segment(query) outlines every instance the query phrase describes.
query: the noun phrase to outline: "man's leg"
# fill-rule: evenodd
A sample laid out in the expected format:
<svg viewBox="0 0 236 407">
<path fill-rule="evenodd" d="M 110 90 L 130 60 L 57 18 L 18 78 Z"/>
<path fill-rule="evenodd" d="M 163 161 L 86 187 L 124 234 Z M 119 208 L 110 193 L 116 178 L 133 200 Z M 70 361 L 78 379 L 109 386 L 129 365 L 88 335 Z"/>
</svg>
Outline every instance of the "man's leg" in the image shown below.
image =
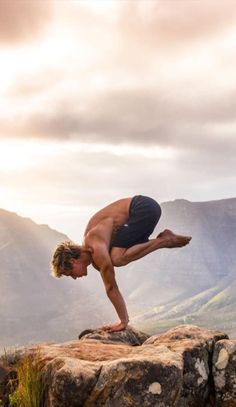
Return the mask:
<svg viewBox="0 0 236 407">
<path fill-rule="evenodd" d="M 182 247 L 186 245 L 190 242 L 191 238 L 190 236 L 175 235 L 171 230 L 166 229 L 166 230 L 158 235 L 156 239 L 152 239 L 147 242 L 135 245 L 127 249 L 125 248 L 113 247 L 111 251 L 111 258 L 114 266 L 123 266 L 131 262 L 141 258 L 152 252 L 161 248 L 167 248 Z"/>
</svg>

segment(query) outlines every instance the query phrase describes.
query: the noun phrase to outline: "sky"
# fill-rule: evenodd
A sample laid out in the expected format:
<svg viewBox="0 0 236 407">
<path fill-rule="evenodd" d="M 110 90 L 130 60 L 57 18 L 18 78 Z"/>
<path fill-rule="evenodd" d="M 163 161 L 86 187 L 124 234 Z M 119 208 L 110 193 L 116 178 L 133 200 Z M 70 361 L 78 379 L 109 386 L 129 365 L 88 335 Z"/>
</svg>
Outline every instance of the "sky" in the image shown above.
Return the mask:
<svg viewBox="0 0 236 407">
<path fill-rule="evenodd" d="M 101 0 L 0 0 L 0 207 L 30 218 L 65 233 L 79 243 L 89 217 L 97 210 L 114 200 L 139 194 L 151 196 L 161 202 L 183 198 L 192 201 L 205 201 L 232 197 L 236 197 L 236 114 L 236 1 L 220 0 Z"/>
</svg>

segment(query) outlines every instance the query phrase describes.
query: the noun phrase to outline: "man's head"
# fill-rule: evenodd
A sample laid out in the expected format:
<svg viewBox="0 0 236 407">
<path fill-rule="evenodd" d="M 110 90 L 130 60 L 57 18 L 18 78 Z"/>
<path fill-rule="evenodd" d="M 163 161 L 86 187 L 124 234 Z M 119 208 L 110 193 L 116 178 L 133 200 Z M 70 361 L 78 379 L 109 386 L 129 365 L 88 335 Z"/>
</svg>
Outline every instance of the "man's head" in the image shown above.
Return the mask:
<svg viewBox="0 0 236 407">
<path fill-rule="evenodd" d="M 59 278 L 63 275 L 70 276 L 75 279 L 78 277 L 81 277 L 87 275 L 87 267 L 91 262 L 91 256 L 89 250 L 84 249 L 83 247 L 75 244 L 69 241 L 66 241 L 58 245 L 53 255 L 51 263 L 52 276 Z"/>
</svg>

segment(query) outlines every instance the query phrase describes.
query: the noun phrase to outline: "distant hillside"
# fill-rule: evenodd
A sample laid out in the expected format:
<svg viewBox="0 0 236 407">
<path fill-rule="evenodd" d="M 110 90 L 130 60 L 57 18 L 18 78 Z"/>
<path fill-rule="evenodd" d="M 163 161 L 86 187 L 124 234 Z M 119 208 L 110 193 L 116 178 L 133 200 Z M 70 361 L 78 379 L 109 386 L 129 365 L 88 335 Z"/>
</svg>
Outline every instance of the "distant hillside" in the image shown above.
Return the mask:
<svg viewBox="0 0 236 407">
<path fill-rule="evenodd" d="M 208 327 L 226 330 L 232 337 L 236 337 L 236 259 L 235 255 L 236 237 L 236 198 L 207 202 L 191 202 L 184 200 L 162 203 L 162 216 L 155 232 L 155 236 L 163 229 L 168 228 L 180 233 L 192 235 L 192 241 L 187 247 L 174 249 L 161 249 L 123 268 L 116 268 L 117 281 L 127 303 L 132 325 L 149 333 L 165 330 L 170 327 L 184 323 L 191 323 Z M 116 320 L 116 315 L 104 292 L 103 284 L 98 272 L 90 267 L 88 278 L 75 281 L 69 278 L 53 279 L 50 274 L 49 265 L 52 253 L 56 245 L 68 237 L 44 225 L 38 225 L 31 220 L 0 209 L 0 347 L 32 342 L 53 340 L 58 341 L 75 338 L 80 331 L 89 327 L 95 327 Z"/>
<path fill-rule="evenodd" d="M 39 225 L 28 219 L 2 209 L 0 209 L 0 347 L 44 340 L 62 340 L 76 336 L 79 330 L 84 329 L 89 318 L 91 324 L 102 323 L 103 313 L 98 314 L 98 307 L 99 301 L 94 301 L 94 296 L 89 294 L 89 285 L 87 289 L 85 284 L 77 284 L 69 278 L 54 279 L 50 274 L 50 263 L 52 252 L 58 243 L 69 238 L 65 235 L 51 229 L 46 225 Z"/>
<path fill-rule="evenodd" d="M 143 259 L 138 263 L 133 263 L 132 268 L 138 270 L 139 277 L 136 285 L 133 290 L 129 292 L 129 296 L 133 303 L 134 311 L 137 317 L 135 321 L 144 328 L 151 331 L 159 326 L 161 330 L 180 323 L 194 323 L 215 328 L 227 329 L 236 338 L 236 258 L 235 254 L 236 238 L 236 198 L 207 202 L 191 202 L 184 200 L 162 203 L 162 216 L 157 232 L 167 227 L 179 233 L 192 235 L 192 240 L 189 246 L 181 249 L 163 249 Z M 136 303 L 140 305 L 139 310 Z"/>
</svg>

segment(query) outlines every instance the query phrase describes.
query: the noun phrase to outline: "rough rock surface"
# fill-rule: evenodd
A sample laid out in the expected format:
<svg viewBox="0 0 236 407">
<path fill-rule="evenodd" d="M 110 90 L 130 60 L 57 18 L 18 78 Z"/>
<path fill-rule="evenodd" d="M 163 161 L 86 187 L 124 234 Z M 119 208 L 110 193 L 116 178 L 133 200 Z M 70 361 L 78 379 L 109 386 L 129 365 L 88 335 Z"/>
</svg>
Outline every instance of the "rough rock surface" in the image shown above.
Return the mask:
<svg viewBox="0 0 236 407">
<path fill-rule="evenodd" d="M 217 341 L 221 339 L 228 339 L 228 335 L 222 332 L 211 330 L 192 325 L 181 325 L 171 329 L 165 333 L 158 335 L 154 335 L 149 338 L 145 343 L 149 343 L 161 342 L 159 343 L 177 341 L 179 342 L 186 339 L 192 340 L 196 340 L 202 343 L 206 343 L 210 350 L 212 349 L 212 345 Z"/>
<path fill-rule="evenodd" d="M 151 346 L 138 346 L 149 336 L 130 328 L 122 332 L 109 334 L 101 331 L 90 333 L 82 337 L 80 341 L 69 342 L 64 344 L 45 345 L 40 348 L 42 359 L 46 361 L 44 381 L 51 384 L 48 388 L 45 406 L 54 407 L 76 407 L 105 406 L 110 407 L 127 406 L 154 406 L 158 404 L 165 406 L 175 406 L 182 384 L 183 363 L 181 356 L 164 346 L 157 347 Z"/>
<path fill-rule="evenodd" d="M 110 333 L 102 331 L 103 330 L 88 330 L 84 331 L 80 334 L 78 338 L 82 340 L 98 340 L 99 342 L 106 343 L 110 343 L 119 342 L 132 345 L 132 346 L 136 346 L 140 345 L 150 337 L 146 334 L 133 328 L 127 327 L 127 329 L 123 331 Z"/>
<path fill-rule="evenodd" d="M 60 344 L 41 344 L 40 349 L 42 364 L 43 380 L 46 385 L 43 407 L 174 407 L 236 406 L 235 385 L 236 374 L 235 369 L 236 360 L 235 356 L 236 342 L 227 340 L 227 336 L 224 332 L 212 331 L 190 325 L 183 325 L 170 330 L 162 335 L 155 335 L 147 339 L 147 335 L 130 328 L 121 332 L 109 334 L 105 332 L 97 331 L 82 334 L 80 340 L 73 341 Z M 214 377 L 216 388 L 216 399 L 212 372 L 212 357 L 214 349 Z M 34 348 L 28 348 L 20 354 L 32 353 Z"/>
<path fill-rule="evenodd" d="M 212 387 L 212 376 L 211 372 L 212 356 L 215 342 L 228 337 L 225 333 L 209 330 L 191 325 L 183 325 L 174 328 L 163 334 L 150 337 L 144 344 L 151 344 L 158 347 L 161 344 L 166 346 L 171 350 L 181 355 L 183 359 L 184 366 L 182 387 L 180 396 L 178 406 L 194 406 L 198 407 L 205 406 L 208 401 L 214 403 L 214 396 Z"/>
<path fill-rule="evenodd" d="M 216 406 L 231 407 L 236 407 L 236 340 L 220 340 L 216 345 L 214 350 L 213 359 L 213 368 L 214 380 L 216 396 Z"/>
</svg>

